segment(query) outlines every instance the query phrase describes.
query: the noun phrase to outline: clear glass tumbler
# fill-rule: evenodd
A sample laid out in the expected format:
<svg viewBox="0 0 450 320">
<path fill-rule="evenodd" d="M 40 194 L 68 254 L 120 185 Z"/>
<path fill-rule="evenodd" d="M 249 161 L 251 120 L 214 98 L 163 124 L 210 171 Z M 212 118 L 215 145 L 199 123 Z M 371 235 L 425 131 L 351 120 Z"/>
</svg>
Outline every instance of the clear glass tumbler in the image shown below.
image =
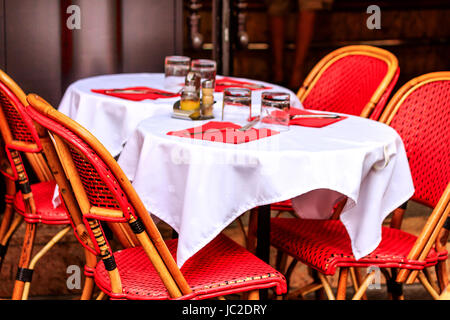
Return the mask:
<svg viewBox="0 0 450 320">
<path fill-rule="evenodd" d="M 165 59 L 165 75 L 164 86 L 169 89 L 172 88 L 174 89 L 178 87 L 183 86 L 185 78 L 189 71 L 190 67 L 190 58 L 185 56 L 167 56 Z"/>
<path fill-rule="evenodd" d="M 269 128 L 278 131 L 285 131 L 289 130 L 290 112 L 289 114 L 290 106 L 290 94 L 285 92 L 262 92 L 261 101 L 260 123 L 260 127 Z"/>
<path fill-rule="evenodd" d="M 251 90 L 244 88 L 226 88 L 223 93 L 222 120 L 223 121 L 227 121 L 240 123 L 244 123 L 248 122 L 251 118 Z"/>
<path fill-rule="evenodd" d="M 201 77 L 201 83 L 205 80 L 212 80 L 215 88 L 216 70 L 217 66 L 215 61 L 214 60 L 204 59 L 196 59 L 191 61 L 191 71 L 199 73 Z"/>
</svg>

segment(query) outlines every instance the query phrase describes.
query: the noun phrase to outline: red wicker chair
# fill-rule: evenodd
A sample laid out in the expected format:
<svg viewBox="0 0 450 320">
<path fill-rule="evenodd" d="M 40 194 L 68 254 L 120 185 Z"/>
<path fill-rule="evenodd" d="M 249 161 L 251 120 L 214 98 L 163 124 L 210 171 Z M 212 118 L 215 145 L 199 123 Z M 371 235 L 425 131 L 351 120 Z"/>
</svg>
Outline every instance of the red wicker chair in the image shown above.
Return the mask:
<svg viewBox="0 0 450 320">
<path fill-rule="evenodd" d="M 329 298 L 335 298 L 324 275 L 333 275 L 340 267 L 338 298 L 345 298 L 346 282 L 349 268 L 375 266 L 381 268 L 387 279 L 388 288 L 394 296 L 402 297 L 400 283 L 412 283 L 417 277 L 434 298 L 438 298 L 439 294 L 430 283 L 427 267 L 436 266 L 438 281 L 440 290 L 444 290 L 448 284 L 446 266 L 447 252 L 445 248 L 450 227 L 448 216 L 450 209 L 450 158 L 449 146 L 450 136 L 448 128 L 450 123 L 450 72 L 437 72 L 424 75 L 408 82 L 396 93 L 388 105 L 380 120 L 393 127 L 401 136 L 405 144 L 416 192 L 411 199 L 426 205 L 434 209 L 420 235 L 417 237 L 393 227 L 382 227 L 382 242 L 372 253 L 356 261 L 352 254 L 350 240 L 342 223 L 338 220 L 309 220 L 286 218 L 273 218 L 271 224 L 271 244 L 280 251 L 304 263 L 318 271 L 322 285 L 326 289 Z M 353 280 L 359 288 L 354 298 L 360 298 L 366 289 L 373 276 L 373 271 L 363 283 Z M 390 273 L 386 268 L 393 268 Z"/>
<path fill-rule="evenodd" d="M 369 117 L 376 120 L 381 114 L 389 96 L 398 78 L 399 71 L 397 58 L 390 52 L 376 47 L 361 45 L 343 47 L 332 52 L 319 61 L 306 78 L 297 95 L 302 102 L 305 108 L 310 109 L 338 112 L 365 117 Z"/>
<path fill-rule="evenodd" d="M 36 95 L 29 95 L 27 99 L 30 105 L 27 111 L 31 118 L 40 126 L 46 129 L 55 142 L 57 153 L 82 213 L 69 211 L 73 219 L 78 236 L 85 248 L 102 258 L 92 271 L 97 285 L 108 297 L 115 299 L 149 300 L 170 299 L 205 299 L 235 293 L 249 293 L 245 298 L 254 299 L 258 298 L 258 289 L 274 288 L 277 294 L 286 293 L 286 283 L 283 275 L 222 234 L 217 237 L 190 259 L 179 269 L 175 262 L 177 239 L 164 241 L 134 189 L 116 162 L 104 147 L 86 130 L 69 118 L 60 113 Z M 130 239 L 130 247 L 114 253 L 105 237 L 99 221 L 106 221 L 112 224 L 126 224 L 133 230 L 135 239 Z M 60 186 L 65 194 L 70 191 L 64 187 Z"/>
<path fill-rule="evenodd" d="M 54 208 L 52 203 L 53 193 L 56 184 L 42 154 L 42 144 L 30 118 L 21 111 L 26 103 L 26 96 L 20 88 L 13 80 L 0 70 L 0 129 L 3 140 L 1 155 L 1 170 L 5 178 L 7 193 L 5 197 L 6 201 L 6 207 L 0 229 L 0 249 L 2 262 L 10 239 L 23 220 L 27 224 L 12 297 L 14 299 L 27 299 L 34 268 L 39 259 L 51 249 L 70 229 L 70 220 L 66 209 L 64 205 Z M 53 237 L 49 243 L 45 246 L 32 258 L 32 253 L 37 224 L 66 226 Z M 24 154 L 40 182 L 30 185 L 29 180 L 20 154 Z M 16 181 L 21 190 L 17 191 L 15 186 Z M 14 218 L 14 211 L 18 213 Z"/>
<path fill-rule="evenodd" d="M 386 50 L 370 46 L 360 45 L 342 47 L 332 52 L 319 61 L 308 75 L 297 94 L 298 97 L 306 109 L 337 112 L 365 117 L 375 120 L 379 118 L 398 79 L 400 70 L 397 59 L 393 54 Z M 272 210 L 293 212 L 290 199 L 270 205 Z"/>
</svg>

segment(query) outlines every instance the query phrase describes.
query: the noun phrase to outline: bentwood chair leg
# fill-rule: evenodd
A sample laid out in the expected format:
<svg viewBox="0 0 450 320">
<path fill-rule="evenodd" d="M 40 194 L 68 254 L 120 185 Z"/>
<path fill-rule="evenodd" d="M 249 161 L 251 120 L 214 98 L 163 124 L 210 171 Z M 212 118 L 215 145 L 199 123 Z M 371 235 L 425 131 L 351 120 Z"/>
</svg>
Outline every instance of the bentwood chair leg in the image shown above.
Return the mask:
<svg viewBox="0 0 450 320">
<path fill-rule="evenodd" d="M 449 283 L 447 268 L 447 264 L 445 260 L 440 262 L 436 265 L 436 275 L 437 277 L 440 290 L 441 293 L 448 287 Z"/>
<path fill-rule="evenodd" d="M 361 271 L 359 268 L 353 268 L 353 267 L 349 269 L 353 271 L 358 288 L 359 288 L 362 282 L 362 278 Z M 364 293 L 361 298 L 361 300 L 367 300 L 367 296 L 365 292 Z M 357 290 L 357 288 L 355 288 L 355 293 Z"/>
<path fill-rule="evenodd" d="M 439 293 L 436 291 L 428 280 L 427 276 L 422 272 L 419 272 L 418 274 L 418 278 L 419 280 L 428 292 L 435 300 L 439 299 Z"/>
<path fill-rule="evenodd" d="M 356 276 L 356 272 L 354 267 L 350 267 L 349 270 L 350 275 L 353 287 L 355 291 L 356 292 L 359 288 L 359 282 Z"/>
<path fill-rule="evenodd" d="M 29 264 L 28 271 L 29 269 L 32 273 L 37 263 L 50 249 L 68 233 L 72 228 L 71 226 L 68 226 L 57 233 L 32 259 Z M 30 288 L 31 282 L 31 277 L 25 281 L 22 297 L 22 300 L 27 300 Z"/>
<path fill-rule="evenodd" d="M 242 296 L 242 300 L 259 300 L 259 290 L 252 290 L 254 291 L 249 291 L 243 292 Z"/>
<path fill-rule="evenodd" d="M 372 281 L 375 276 L 375 270 L 368 274 L 353 297 L 352 300 L 360 300 L 363 295 L 367 289 L 369 285 Z"/>
<path fill-rule="evenodd" d="M 337 300 L 345 300 L 346 298 L 347 283 L 349 268 L 343 267 L 341 267 L 340 270 L 338 284 L 337 292 L 336 297 Z"/>
<path fill-rule="evenodd" d="M 259 300 L 259 290 L 254 290 L 250 292 L 249 293 L 248 300 Z"/>
<path fill-rule="evenodd" d="M 108 297 L 102 290 L 97 297 L 96 300 L 106 300 Z"/>
<path fill-rule="evenodd" d="M 86 261 L 85 270 L 89 270 L 89 273 L 85 272 L 86 278 L 85 276 L 85 281 L 81 297 L 80 299 L 83 300 L 88 300 L 92 299 L 93 292 L 95 283 L 94 280 L 92 272 L 93 272 L 97 263 L 97 259 L 95 255 L 86 249 L 84 249 L 85 253 L 85 257 Z"/>
<path fill-rule="evenodd" d="M 423 273 L 426 277 L 428 281 L 436 292 L 441 292 L 440 287 L 439 289 L 438 283 L 434 281 L 432 276 L 427 268 L 424 268 L 422 271 Z"/>
<path fill-rule="evenodd" d="M 447 288 L 443 290 L 442 294 L 440 295 L 439 300 L 450 300 L 450 285 L 448 286 L 447 287 Z"/>
<path fill-rule="evenodd" d="M 22 299 L 25 282 L 31 278 L 31 273 L 28 268 L 30 261 L 34 242 L 36 233 L 36 229 L 37 225 L 33 223 L 27 223 L 26 230 L 23 243 L 21 255 L 19 260 L 18 271 L 16 278 L 12 295 L 12 300 L 18 300 Z"/>
<path fill-rule="evenodd" d="M 324 291 L 327 296 L 329 300 L 335 300 L 335 296 L 334 295 L 331 287 L 326 277 L 326 276 L 319 272 L 317 273 L 318 277 L 322 283 Z"/>
</svg>

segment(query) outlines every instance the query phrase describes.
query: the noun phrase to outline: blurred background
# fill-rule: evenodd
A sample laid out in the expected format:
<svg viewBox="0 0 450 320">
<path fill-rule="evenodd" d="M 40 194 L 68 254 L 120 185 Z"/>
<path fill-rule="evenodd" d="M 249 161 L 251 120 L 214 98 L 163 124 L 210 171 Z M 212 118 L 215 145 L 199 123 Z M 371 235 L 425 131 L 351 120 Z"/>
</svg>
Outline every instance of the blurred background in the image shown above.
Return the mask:
<svg viewBox="0 0 450 320">
<path fill-rule="evenodd" d="M 319 7 L 299 8 L 296 0 L 283 11 L 272 7 L 273 2 L 266 0 L 26 0 L 0 0 L 0 68 L 10 75 L 27 93 L 36 92 L 57 107 L 67 86 L 79 79 L 95 75 L 117 73 L 163 72 L 165 55 L 186 55 L 192 58 L 214 58 L 218 64 L 218 74 L 231 75 L 279 83 L 296 91 L 301 86 L 301 81 L 319 60 L 334 49 L 347 45 L 364 44 L 385 48 L 397 56 L 401 72 L 394 92 L 409 79 L 428 72 L 450 70 L 450 0 L 429 0 L 365 1 L 354 0 L 310 1 L 323 3 Z M 50 284 L 32 286 L 31 296 L 59 296 L 80 294 L 77 290 L 68 290 L 65 282 L 67 265 L 83 265 L 83 253 L 73 237 L 66 236 L 62 246 L 58 246 L 53 250 L 60 250 L 59 259 L 45 258 L 39 262 L 47 267 L 48 272 L 37 272 L 35 282 Z M 0 297 L 10 297 L 23 230 L 19 230 L 13 239 L 0 278 Z M 413 206 L 407 225 L 413 233 L 421 227 L 422 217 L 429 212 Z M 380 8 L 380 29 L 369 29 L 367 22 L 371 15 L 366 9 L 373 4 Z M 70 29 L 68 23 L 75 12 L 67 9 L 75 4 L 80 10 L 80 28 Z M 36 251 L 55 231 L 47 227 L 48 233 L 38 232 Z M 303 284 L 307 280 L 302 268 L 294 285 Z M 238 239 L 242 236 L 234 224 L 227 230 Z M 4 193 L 4 186 L 0 184 L 0 198 Z"/>
<path fill-rule="evenodd" d="M 60 0 L 0 0 L 0 68 L 4 70 L 22 86 L 26 92 L 33 91 L 45 96 L 51 103 L 57 106 L 67 86 L 74 81 L 85 77 L 102 74 L 138 72 L 163 72 L 163 63 L 165 55 L 184 54 L 193 58 L 202 57 L 215 58 L 218 63 L 219 73 L 283 83 L 295 89 L 289 82 L 295 63 L 297 43 L 304 45 L 305 56 L 299 68 L 304 77 L 324 55 L 341 46 L 353 44 L 366 44 L 382 47 L 392 52 L 398 57 L 401 71 L 398 86 L 413 77 L 427 72 L 450 69 L 450 2 L 445 0 L 413 0 L 379 1 L 347 0 L 321 1 L 329 4 L 313 10 L 314 17 L 300 16 L 294 0 L 294 5 L 284 12 L 284 33 L 271 33 L 274 29 L 269 11 L 270 0 Z M 283 39 L 283 66 L 284 80 L 276 79 L 273 69 L 276 63 L 272 45 L 276 38 Z M 371 29 L 367 28 L 367 9 L 371 4 L 380 7 L 381 29 Z M 68 29 L 67 24 L 73 13 L 66 10 L 72 5 L 77 5 L 80 9 L 81 20 L 80 29 Z M 298 33 L 298 21 L 303 22 L 303 29 Z M 287 4 L 290 0 L 278 0 Z"/>
</svg>

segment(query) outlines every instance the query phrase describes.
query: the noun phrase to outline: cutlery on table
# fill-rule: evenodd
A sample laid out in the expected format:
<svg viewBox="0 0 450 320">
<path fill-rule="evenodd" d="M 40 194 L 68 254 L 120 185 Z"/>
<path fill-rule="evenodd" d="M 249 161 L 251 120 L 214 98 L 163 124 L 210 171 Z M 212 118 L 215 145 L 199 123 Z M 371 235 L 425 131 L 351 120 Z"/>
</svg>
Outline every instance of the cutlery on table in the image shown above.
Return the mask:
<svg viewBox="0 0 450 320">
<path fill-rule="evenodd" d="M 156 91 L 152 90 L 140 89 L 114 89 L 112 90 L 107 90 L 104 92 L 109 93 L 115 93 L 134 94 L 156 94 L 164 96 L 172 96 L 176 95 L 176 93 L 172 93 Z"/>
<path fill-rule="evenodd" d="M 239 131 L 246 131 L 252 128 L 259 120 L 260 119 L 255 119 L 253 120 L 244 126 L 236 130 Z"/>
<path fill-rule="evenodd" d="M 313 114 L 315 115 L 309 114 L 311 115 L 296 115 L 290 116 L 290 119 L 307 118 L 311 118 L 332 119 L 337 119 L 342 117 L 340 115 L 332 114 Z"/>
</svg>

